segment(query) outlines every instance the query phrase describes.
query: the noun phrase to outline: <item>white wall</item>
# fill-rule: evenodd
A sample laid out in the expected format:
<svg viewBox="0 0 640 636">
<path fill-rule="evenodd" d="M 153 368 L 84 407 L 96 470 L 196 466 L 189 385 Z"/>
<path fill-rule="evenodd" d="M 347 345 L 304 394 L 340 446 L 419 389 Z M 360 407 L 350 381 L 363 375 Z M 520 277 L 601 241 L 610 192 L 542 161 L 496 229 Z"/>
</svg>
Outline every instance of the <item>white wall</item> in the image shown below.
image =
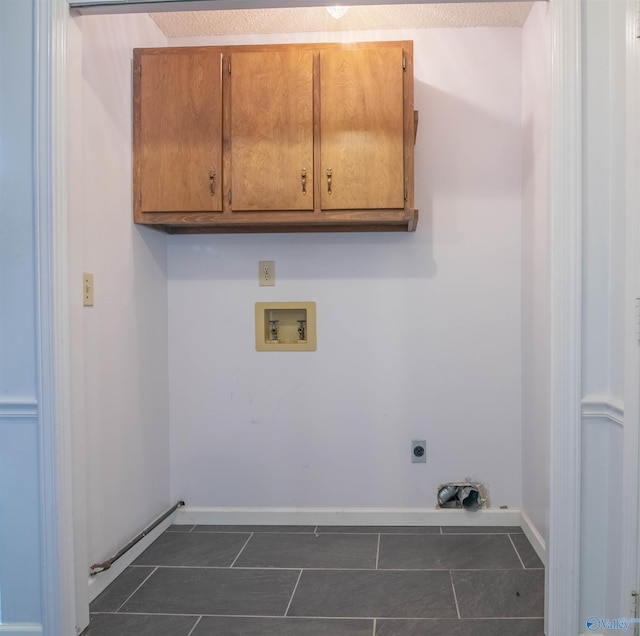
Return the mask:
<svg viewBox="0 0 640 636">
<path fill-rule="evenodd" d="M 38 286 L 34 213 L 34 165 L 31 152 L 34 139 L 33 120 L 28 115 L 34 108 L 34 74 L 33 3 L 20 0 L 0 1 L 0 158 L 0 313 L 0 623 L 7 629 L 20 629 L 21 624 L 31 624 L 33 632 L 42 619 L 41 578 L 42 569 L 40 523 L 41 499 L 39 485 L 39 433 L 37 315 L 36 301 Z"/>
<path fill-rule="evenodd" d="M 549 9 L 548 3 L 535 3 L 524 27 L 522 36 L 523 62 L 522 88 L 523 93 L 523 182 L 522 248 L 522 508 L 546 546 L 549 524 L 549 418 L 550 414 L 549 391 L 550 365 L 549 303 L 550 293 L 549 212 L 550 62 L 551 47 L 550 42 Z"/>
<path fill-rule="evenodd" d="M 132 117 L 131 71 L 132 47 L 166 44 L 164 37 L 147 15 L 75 17 L 70 26 L 72 50 L 70 69 L 70 92 L 72 99 L 70 126 L 70 283 L 72 296 L 73 406 L 76 464 L 76 509 L 86 513 L 87 565 L 105 560 L 170 505 L 167 344 L 166 236 L 132 224 L 131 169 L 131 139 Z M 94 273 L 95 307 L 82 308 L 82 271 Z"/>
<path fill-rule="evenodd" d="M 414 39 L 416 108 L 421 112 L 416 149 L 416 202 L 421 217 L 415 234 L 350 234 L 227 236 L 172 236 L 168 238 L 171 459 L 172 496 L 195 506 L 346 506 L 411 507 L 434 506 L 438 483 L 472 477 L 487 484 L 492 506 L 521 506 L 521 211 L 522 177 L 521 29 L 477 29 L 341 34 L 354 40 Z M 257 353 L 254 348 L 253 309 L 255 301 L 306 300 L 317 301 L 318 351 L 313 353 Z M 336 34 L 310 34 L 209 40 L 205 43 L 335 40 Z M 257 261 L 276 260 L 277 287 L 258 288 Z M 427 439 L 427 465 L 410 464 L 409 447 L 411 438 Z M 177 43 L 204 44 L 201 38 Z"/>
</svg>

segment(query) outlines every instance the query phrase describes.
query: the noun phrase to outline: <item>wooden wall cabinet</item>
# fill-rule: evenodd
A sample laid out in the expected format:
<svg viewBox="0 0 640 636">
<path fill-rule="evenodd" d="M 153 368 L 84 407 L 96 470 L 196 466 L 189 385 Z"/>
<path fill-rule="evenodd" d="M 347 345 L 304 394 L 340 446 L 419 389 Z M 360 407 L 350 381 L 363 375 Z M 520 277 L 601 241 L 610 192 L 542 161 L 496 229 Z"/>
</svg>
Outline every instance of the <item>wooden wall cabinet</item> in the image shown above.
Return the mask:
<svg viewBox="0 0 640 636">
<path fill-rule="evenodd" d="M 414 171 L 413 154 L 416 120 L 413 109 L 413 49 L 411 41 L 378 43 L 134 49 L 134 164 L 133 191 L 135 223 L 151 226 L 169 233 L 353 231 L 414 231 L 418 219 L 413 200 Z"/>
</svg>

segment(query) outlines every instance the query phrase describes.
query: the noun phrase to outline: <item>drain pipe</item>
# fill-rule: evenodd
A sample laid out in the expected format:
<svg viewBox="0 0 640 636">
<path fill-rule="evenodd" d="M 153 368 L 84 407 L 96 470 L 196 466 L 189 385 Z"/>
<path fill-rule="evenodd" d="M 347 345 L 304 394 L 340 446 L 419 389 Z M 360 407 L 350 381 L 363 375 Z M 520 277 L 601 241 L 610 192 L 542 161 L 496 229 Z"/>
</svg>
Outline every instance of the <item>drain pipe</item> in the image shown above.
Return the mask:
<svg viewBox="0 0 640 636">
<path fill-rule="evenodd" d="M 179 508 L 185 505 L 185 501 L 180 501 L 159 517 L 147 527 L 113 556 L 102 563 L 97 563 L 90 566 L 90 575 L 93 576 L 111 568 L 112 565 L 128 551 L 152 531 Z"/>
</svg>

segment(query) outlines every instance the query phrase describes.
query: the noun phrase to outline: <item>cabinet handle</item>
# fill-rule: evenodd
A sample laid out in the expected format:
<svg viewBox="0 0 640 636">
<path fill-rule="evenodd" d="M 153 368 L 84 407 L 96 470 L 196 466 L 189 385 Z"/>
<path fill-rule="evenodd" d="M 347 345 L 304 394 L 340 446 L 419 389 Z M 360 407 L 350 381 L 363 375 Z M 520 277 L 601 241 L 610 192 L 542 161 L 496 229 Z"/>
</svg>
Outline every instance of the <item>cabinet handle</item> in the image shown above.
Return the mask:
<svg viewBox="0 0 640 636">
<path fill-rule="evenodd" d="M 328 168 L 326 172 L 327 178 L 327 182 L 328 194 L 332 194 L 332 169 Z"/>
<path fill-rule="evenodd" d="M 302 190 L 302 194 L 305 195 L 307 194 L 306 187 L 306 181 L 307 173 L 306 169 L 303 168 L 301 172 Z"/>
<path fill-rule="evenodd" d="M 215 177 L 216 173 L 215 170 L 211 169 L 209 173 L 210 187 L 212 197 L 213 196 L 215 196 Z"/>
</svg>

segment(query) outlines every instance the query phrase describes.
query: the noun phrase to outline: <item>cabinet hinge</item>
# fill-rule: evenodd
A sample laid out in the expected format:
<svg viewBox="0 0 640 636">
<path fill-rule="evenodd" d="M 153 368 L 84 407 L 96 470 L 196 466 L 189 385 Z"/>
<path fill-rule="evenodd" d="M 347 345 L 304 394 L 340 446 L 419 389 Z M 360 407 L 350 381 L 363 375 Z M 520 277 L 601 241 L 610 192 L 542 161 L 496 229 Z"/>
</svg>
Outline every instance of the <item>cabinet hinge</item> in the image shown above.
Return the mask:
<svg viewBox="0 0 640 636">
<path fill-rule="evenodd" d="M 408 189 L 406 186 L 404 189 L 404 201 L 407 201 L 408 199 Z"/>
<path fill-rule="evenodd" d="M 229 60 L 228 63 L 227 71 L 230 76 L 231 73 L 231 60 Z"/>
<path fill-rule="evenodd" d="M 229 205 L 231 205 L 232 199 L 231 189 L 229 189 L 228 194 L 228 201 Z"/>
<path fill-rule="evenodd" d="M 140 190 L 138 194 L 138 199 L 139 205 L 142 205 L 142 193 Z"/>
<path fill-rule="evenodd" d="M 406 56 L 403 55 L 402 62 L 402 66 L 403 70 L 406 70 L 406 66 L 407 62 Z"/>
</svg>

